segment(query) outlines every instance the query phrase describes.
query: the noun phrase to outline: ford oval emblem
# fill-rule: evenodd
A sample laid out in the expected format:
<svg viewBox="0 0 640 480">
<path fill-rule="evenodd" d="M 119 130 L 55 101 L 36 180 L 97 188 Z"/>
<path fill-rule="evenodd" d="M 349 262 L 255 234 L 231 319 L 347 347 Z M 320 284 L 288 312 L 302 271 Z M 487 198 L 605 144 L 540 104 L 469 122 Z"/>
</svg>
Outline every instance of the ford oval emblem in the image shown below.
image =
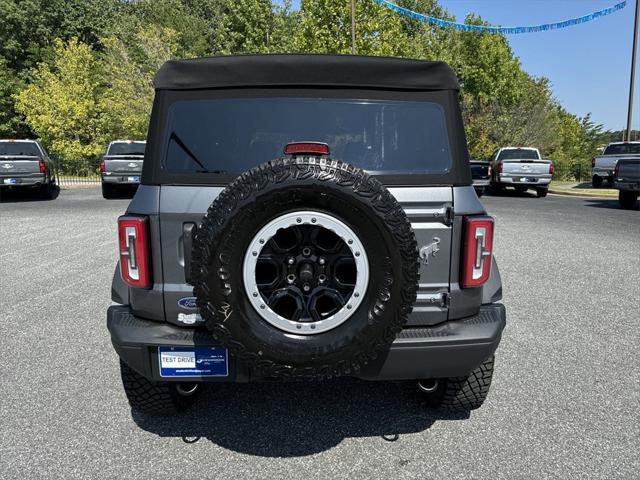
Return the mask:
<svg viewBox="0 0 640 480">
<path fill-rule="evenodd" d="M 178 300 L 178 305 L 183 308 L 188 309 L 197 309 L 196 297 L 184 297 Z"/>
</svg>

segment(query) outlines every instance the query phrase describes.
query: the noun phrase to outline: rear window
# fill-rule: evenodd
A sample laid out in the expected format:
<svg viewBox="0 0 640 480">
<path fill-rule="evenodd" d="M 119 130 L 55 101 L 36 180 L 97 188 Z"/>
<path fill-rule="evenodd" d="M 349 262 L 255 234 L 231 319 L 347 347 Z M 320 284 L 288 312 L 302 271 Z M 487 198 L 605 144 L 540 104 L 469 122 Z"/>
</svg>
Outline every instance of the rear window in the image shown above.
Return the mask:
<svg viewBox="0 0 640 480">
<path fill-rule="evenodd" d="M 42 157 L 42 154 L 36 143 L 32 142 L 0 142 L 0 156 L 33 156 Z"/>
<path fill-rule="evenodd" d="M 371 172 L 380 174 L 411 173 L 444 174 L 451 168 L 451 155 L 444 111 L 438 103 L 383 100 L 364 100 L 325 98 L 244 98 L 230 99 L 183 100 L 172 103 L 168 110 L 163 169 L 173 173 L 207 172 L 236 174 L 282 155 L 285 144 L 296 141 L 317 141 L 329 144 L 332 156 Z"/>
<path fill-rule="evenodd" d="M 629 143 L 627 144 L 616 144 L 607 146 L 604 152 L 604 155 L 617 155 L 636 154 L 640 154 L 640 143 Z"/>
<path fill-rule="evenodd" d="M 136 142 L 138 143 L 130 142 L 132 143 L 124 142 L 119 142 L 115 143 L 111 143 L 108 149 L 107 155 L 144 155 L 145 149 L 145 143 Z"/>
<path fill-rule="evenodd" d="M 540 158 L 536 150 L 528 149 L 510 149 L 506 150 L 502 150 L 499 154 L 497 160 L 531 159 L 536 160 L 540 159 Z"/>
</svg>

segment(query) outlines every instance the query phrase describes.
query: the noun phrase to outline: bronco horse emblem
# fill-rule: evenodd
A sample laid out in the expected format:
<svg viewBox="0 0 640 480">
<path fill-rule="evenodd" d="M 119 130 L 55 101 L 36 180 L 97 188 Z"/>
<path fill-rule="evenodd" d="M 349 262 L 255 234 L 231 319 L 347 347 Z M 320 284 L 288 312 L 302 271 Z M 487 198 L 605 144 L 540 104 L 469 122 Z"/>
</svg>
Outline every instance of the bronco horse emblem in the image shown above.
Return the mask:
<svg viewBox="0 0 640 480">
<path fill-rule="evenodd" d="M 440 237 L 434 237 L 432 243 L 428 245 L 422 246 L 419 251 L 419 255 L 425 265 L 427 265 L 430 256 L 435 257 L 437 252 L 440 250 L 438 246 L 440 242 Z"/>
</svg>

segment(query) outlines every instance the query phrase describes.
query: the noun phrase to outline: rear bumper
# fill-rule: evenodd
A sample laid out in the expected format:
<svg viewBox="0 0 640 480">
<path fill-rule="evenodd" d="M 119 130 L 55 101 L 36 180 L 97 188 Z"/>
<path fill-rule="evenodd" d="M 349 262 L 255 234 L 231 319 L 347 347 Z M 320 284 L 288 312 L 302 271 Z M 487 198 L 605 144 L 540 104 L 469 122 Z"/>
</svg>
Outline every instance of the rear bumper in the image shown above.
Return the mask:
<svg viewBox="0 0 640 480">
<path fill-rule="evenodd" d="M 481 187 L 485 187 L 489 185 L 490 184 L 490 180 L 488 176 L 486 179 L 473 179 L 472 184 L 472 185 L 474 188 Z"/>
<path fill-rule="evenodd" d="M 548 186 L 551 181 L 551 175 L 538 177 L 536 176 L 527 176 L 526 174 L 518 175 L 499 175 L 499 183 L 507 185 L 520 186 L 529 186 L 534 187 L 538 186 L 541 187 Z M 525 178 L 528 180 L 521 180 Z"/>
<path fill-rule="evenodd" d="M 592 176 L 599 176 L 605 178 L 614 176 L 613 175 L 613 168 L 600 168 L 596 167 L 592 169 Z"/>
<path fill-rule="evenodd" d="M 101 175 L 103 183 L 111 184 L 115 184 L 138 185 L 140 182 L 141 172 L 121 173 L 120 172 L 116 174 L 106 174 L 104 173 Z M 138 179 L 136 181 L 132 179 Z"/>
<path fill-rule="evenodd" d="M 613 185 L 615 189 L 627 191 L 631 191 L 640 192 L 640 181 L 636 182 L 615 181 Z"/>
<path fill-rule="evenodd" d="M 17 173 L 15 174 L 4 174 L 0 175 L 0 187 L 22 187 L 38 186 L 44 184 L 47 180 L 46 174 L 40 173 L 30 173 L 26 174 L 22 173 Z"/>
<path fill-rule="evenodd" d="M 502 304 L 482 305 L 477 315 L 424 328 L 406 328 L 400 333 L 387 352 L 365 367 L 355 376 L 369 380 L 402 380 L 459 376 L 468 374 L 497 349 L 506 321 L 506 311 Z M 177 346 L 184 347 L 221 345 L 206 331 L 173 326 L 168 323 L 144 320 L 133 315 L 127 306 L 114 305 L 107 310 L 107 325 L 114 348 L 123 361 L 148 379 L 158 381 L 168 379 L 159 377 L 158 346 Z M 202 377 L 202 381 L 244 382 L 260 380 L 251 369 L 230 355 L 228 377 Z"/>
</svg>

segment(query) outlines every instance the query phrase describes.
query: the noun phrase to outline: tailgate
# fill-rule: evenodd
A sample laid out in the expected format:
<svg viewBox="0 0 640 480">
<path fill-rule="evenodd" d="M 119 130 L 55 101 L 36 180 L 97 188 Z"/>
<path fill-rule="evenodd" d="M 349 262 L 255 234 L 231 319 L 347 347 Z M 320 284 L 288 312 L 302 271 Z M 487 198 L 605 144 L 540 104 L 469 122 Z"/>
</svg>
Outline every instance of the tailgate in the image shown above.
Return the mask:
<svg viewBox="0 0 640 480">
<path fill-rule="evenodd" d="M 522 160 L 513 160 L 505 161 L 504 160 L 502 174 L 508 174 L 533 176 L 544 175 L 549 175 L 549 167 L 551 162 L 547 160 L 532 160 L 524 159 Z"/>
<path fill-rule="evenodd" d="M 0 175 L 5 176 L 9 176 L 17 174 L 40 173 L 40 158 L 28 156 L 13 156 L 9 157 L 5 156 L 0 156 Z"/>
<path fill-rule="evenodd" d="M 105 172 L 120 174 L 141 174 L 142 170 L 144 156 L 107 156 L 103 158 L 105 166 Z"/>
<path fill-rule="evenodd" d="M 433 325 L 447 320 L 452 236 L 452 229 L 449 219 L 449 211 L 453 201 L 452 187 L 389 187 L 390 191 L 403 207 L 413 228 L 422 258 L 420 265 L 420 280 L 416 303 L 409 317 L 408 325 Z M 166 318 L 169 322 L 180 324 L 178 319 L 195 312 L 188 299 L 193 295 L 193 287 L 185 282 L 185 256 L 190 256 L 190 242 L 187 238 L 189 226 L 199 224 L 211 203 L 224 188 L 205 186 L 162 186 L 160 194 L 160 234 L 162 246 L 162 262 L 163 284 Z"/>
</svg>

